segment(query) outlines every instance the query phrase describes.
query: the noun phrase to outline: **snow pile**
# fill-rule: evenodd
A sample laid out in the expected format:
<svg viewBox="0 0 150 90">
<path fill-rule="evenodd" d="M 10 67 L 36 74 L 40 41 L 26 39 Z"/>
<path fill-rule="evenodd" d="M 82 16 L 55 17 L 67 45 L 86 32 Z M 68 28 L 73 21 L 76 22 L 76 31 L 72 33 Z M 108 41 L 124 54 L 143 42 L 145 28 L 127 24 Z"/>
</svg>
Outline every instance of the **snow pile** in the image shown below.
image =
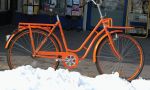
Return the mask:
<svg viewBox="0 0 150 90">
<path fill-rule="evenodd" d="M 80 73 L 76 72 L 69 72 L 68 70 L 60 69 L 56 71 L 53 70 L 55 69 L 50 68 L 46 70 L 41 69 L 37 68 L 36 69 L 31 67 L 32 66 L 24 66 L 17 68 L 18 69 L 10 70 L 0 71 L 0 90 L 150 90 L 150 81 L 141 79 L 133 80 L 131 83 L 123 79 L 119 78 L 119 74 L 118 73 L 112 74 L 105 74 L 97 76 L 94 78 L 83 76 Z"/>
</svg>

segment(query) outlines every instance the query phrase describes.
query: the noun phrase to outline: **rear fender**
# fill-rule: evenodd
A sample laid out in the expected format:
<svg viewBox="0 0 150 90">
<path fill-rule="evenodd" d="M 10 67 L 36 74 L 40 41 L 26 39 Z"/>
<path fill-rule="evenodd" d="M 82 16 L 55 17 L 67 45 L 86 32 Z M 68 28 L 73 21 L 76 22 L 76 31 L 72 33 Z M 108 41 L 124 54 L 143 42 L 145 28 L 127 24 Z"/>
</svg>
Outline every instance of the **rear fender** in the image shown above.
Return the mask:
<svg viewBox="0 0 150 90">
<path fill-rule="evenodd" d="M 8 39 L 5 45 L 5 49 L 8 49 L 11 42 L 11 39 L 12 41 L 15 37 L 16 36 L 21 33 L 25 31 L 29 30 L 29 28 L 24 28 L 22 29 L 21 29 L 14 31 L 10 37 Z M 53 33 L 52 34 L 52 35 L 56 40 L 60 48 L 60 51 L 63 51 L 62 45 L 58 37 Z M 46 32 L 48 32 L 48 30 L 47 29 L 37 28 Z"/>
<path fill-rule="evenodd" d="M 28 29 L 26 28 L 22 29 L 16 30 L 9 36 L 11 37 L 8 37 L 8 38 L 5 45 L 5 49 L 7 49 L 10 43 L 10 42 L 15 36 L 24 31 Z"/>
</svg>

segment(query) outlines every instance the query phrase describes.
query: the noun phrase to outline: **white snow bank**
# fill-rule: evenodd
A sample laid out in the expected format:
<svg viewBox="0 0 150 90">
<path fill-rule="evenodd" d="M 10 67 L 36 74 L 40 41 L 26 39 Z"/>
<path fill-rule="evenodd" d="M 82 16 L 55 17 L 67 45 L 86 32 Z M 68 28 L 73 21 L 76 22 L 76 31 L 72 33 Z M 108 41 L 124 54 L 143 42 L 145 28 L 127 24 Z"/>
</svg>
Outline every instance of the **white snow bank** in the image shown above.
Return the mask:
<svg viewBox="0 0 150 90">
<path fill-rule="evenodd" d="M 37 68 L 36 69 L 31 67 L 32 66 L 24 66 L 17 68 L 18 69 L 10 70 L 0 71 L 0 90 L 150 90 L 150 81 L 148 80 L 141 79 L 133 80 L 131 83 L 123 79 L 119 78 L 119 74 L 118 73 L 112 74 L 105 74 L 97 76 L 94 78 L 83 76 L 80 73 L 76 72 L 69 72 L 68 70 L 60 69 L 56 71 L 53 70 L 55 69 L 50 68 L 46 70 L 41 69 Z"/>
</svg>

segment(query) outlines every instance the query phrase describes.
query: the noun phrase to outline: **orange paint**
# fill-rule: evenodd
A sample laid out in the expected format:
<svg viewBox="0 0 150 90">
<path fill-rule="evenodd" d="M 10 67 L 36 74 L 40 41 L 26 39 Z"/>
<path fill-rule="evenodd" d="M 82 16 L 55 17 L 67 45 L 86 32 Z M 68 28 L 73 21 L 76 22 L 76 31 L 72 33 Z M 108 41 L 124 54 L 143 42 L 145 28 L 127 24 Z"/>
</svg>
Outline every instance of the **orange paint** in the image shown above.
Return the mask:
<svg viewBox="0 0 150 90">
<path fill-rule="evenodd" d="M 64 59 L 70 54 L 74 54 L 80 60 L 84 60 L 87 56 L 90 50 L 96 41 L 97 40 L 99 39 L 98 43 L 95 45 L 98 46 L 103 39 L 108 38 L 110 43 L 110 45 L 114 54 L 115 55 L 119 58 L 121 59 L 121 57 L 120 55 L 115 48 L 111 35 L 113 33 L 119 33 L 123 31 L 121 30 L 115 30 L 109 31 L 110 28 L 119 29 L 128 29 L 133 27 L 128 27 L 112 26 L 112 19 L 110 18 L 100 19 L 99 21 L 95 27 L 92 31 L 87 37 L 83 43 L 77 49 L 73 49 L 73 50 L 68 48 L 66 39 L 62 28 L 61 23 L 62 22 L 58 21 L 54 24 L 49 24 L 31 23 L 19 23 L 18 29 L 19 30 L 14 32 L 7 42 L 5 46 L 5 48 L 8 48 L 10 42 L 13 38 L 16 35 L 20 32 L 26 29 L 29 29 L 29 35 L 31 40 L 32 52 L 33 56 L 44 58 L 58 58 L 58 56 L 61 56 L 62 59 Z M 62 52 L 56 52 L 40 51 L 40 49 L 44 44 L 49 36 L 53 34 L 56 29 L 56 27 L 59 27 L 60 34 L 61 34 L 62 41 L 61 43 L 58 37 L 57 39 L 57 36 L 54 36 L 57 41 L 59 41 L 58 43 L 61 47 L 65 46 L 64 47 L 64 49 L 62 48 L 61 49 Z M 38 46 L 39 47 L 35 48 L 34 41 L 32 37 L 32 29 L 35 29 L 33 28 L 38 28 L 50 32 L 47 34 L 49 35 L 45 37 Z M 83 49 L 85 49 L 85 54 L 84 52 L 83 56 L 79 57 L 76 53 L 80 52 Z M 98 28 L 101 26 L 103 26 L 103 29 L 99 31 Z M 96 50 L 94 50 L 93 55 L 93 57 L 96 55 Z M 90 40 L 93 35 L 95 35 L 91 42 Z M 93 61 L 94 62 L 96 62 L 96 59 L 93 58 Z M 86 44 L 90 41 L 90 44 L 88 45 Z M 73 66 L 76 67 L 78 66 Z M 96 32 L 96 36 L 95 34 Z M 67 65 L 66 66 L 67 68 Z"/>
</svg>

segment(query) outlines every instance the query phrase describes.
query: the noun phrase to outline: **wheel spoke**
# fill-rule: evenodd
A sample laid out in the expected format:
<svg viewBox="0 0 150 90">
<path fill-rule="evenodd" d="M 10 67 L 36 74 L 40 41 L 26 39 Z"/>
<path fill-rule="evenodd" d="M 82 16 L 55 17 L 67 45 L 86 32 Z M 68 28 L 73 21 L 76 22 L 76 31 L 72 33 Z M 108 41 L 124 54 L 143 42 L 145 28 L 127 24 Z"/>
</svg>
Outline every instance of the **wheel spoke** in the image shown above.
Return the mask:
<svg viewBox="0 0 150 90">
<path fill-rule="evenodd" d="M 107 39 L 101 44 L 100 45 L 97 50 L 97 53 L 95 57 L 97 61 L 96 63 L 98 71 L 101 73 L 106 73 L 119 72 L 120 76 L 120 77 L 125 78 L 128 80 L 131 80 L 137 77 L 141 71 L 143 67 L 143 54 L 142 50 L 139 45 L 134 39 L 129 36 L 120 34 L 118 34 L 118 37 L 113 36 L 114 38 L 114 43 L 117 50 L 120 54 L 122 57 L 122 59 L 120 60 L 117 59 L 111 50 L 110 45 L 109 47 L 108 39 Z"/>
<path fill-rule="evenodd" d="M 31 51 L 27 49 L 23 46 L 20 44 L 16 42 L 15 45 L 16 45 L 20 47 L 22 48 L 20 49 L 23 49 L 30 53 L 31 54 L 33 53 Z"/>
<path fill-rule="evenodd" d="M 55 60 L 53 60 L 46 58 L 41 58 L 33 57 L 32 54 L 32 49 L 31 44 L 30 40 L 31 41 L 29 37 L 29 31 L 27 31 L 29 30 L 25 31 L 17 35 L 11 42 L 12 42 L 8 50 L 9 50 L 8 53 L 8 64 L 10 68 L 15 68 L 19 66 L 26 65 L 30 65 L 34 67 L 38 67 L 40 68 L 47 69 L 49 67 L 55 67 L 55 64 L 57 64 Z M 52 36 L 48 38 L 47 39 L 45 43 L 42 47 L 41 49 L 44 51 L 59 51 L 58 43 L 55 40 Z M 47 33 L 42 30 L 36 29 L 38 30 L 32 30 L 33 37 L 34 41 L 33 39 L 35 46 L 36 49 L 40 43 L 43 39 L 43 38 L 47 36 L 48 33 Z M 20 54 L 22 53 L 23 55 Z"/>
</svg>

